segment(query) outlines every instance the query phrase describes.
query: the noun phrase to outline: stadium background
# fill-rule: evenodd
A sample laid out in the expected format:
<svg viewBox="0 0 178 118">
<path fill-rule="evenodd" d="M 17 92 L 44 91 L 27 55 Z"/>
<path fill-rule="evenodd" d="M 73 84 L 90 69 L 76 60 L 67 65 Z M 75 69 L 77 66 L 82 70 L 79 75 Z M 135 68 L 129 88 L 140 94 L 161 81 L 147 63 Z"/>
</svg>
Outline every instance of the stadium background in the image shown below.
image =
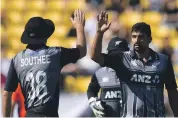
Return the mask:
<svg viewBox="0 0 178 118">
<path fill-rule="evenodd" d="M 52 46 L 62 46 L 70 48 L 75 47 L 76 39 L 76 33 L 72 26 L 70 19 L 74 10 L 79 8 L 85 12 L 86 16 L 86 22 L 85 29 L 87 41 L 87 45 L 88 49 L 87 56 L 79 61 L 75 64 L 70 64 L 64 67 L 62 71 L 61 80 L 61 94 L 59 111 L 61 116 L 76 116 L 84 111 L 88 106 L 86 92 L 91 76 L 100 66 L 89 59 L 90 48 L 93 41 L 96 29 L 96 15 L 99 11 L 103 10 L 107 10 L 109 14 L 109 19 L 113 21 L 110 30 L 106 32 L 104 36 L 103 47 L 103 52 L 106 52 L 106 48 L 108 43 L 112 36 L 117 36 L 125 38 L 130 43 L 130 33 L 131 27 L 135 22 L 143 21 L 151 25 L 152 33 L 153 40 L 151 46 L 154 50 L 163 52 L 164 51 L 168 52 L 171 56 L 175 73 L 177 79 L 178 77 L 178 9 L 178 0 L 1 0 L 1 91 L 4 85 L 5 79 L 2 78 L 2 75 L 7 76 L 8 66 L 9 68 L 9 62 L 14 55 L 24 49 L 27 45 L 21 44 L 20 39 L 22 33 L 25 25 L 29 18 L 35 16 L 39 16 L 50 19 L 55 23 L 55 31 L 53 35 L 48 39 L 47 45 Z M 15 111 L 14 115 L 17 116 L 17 111 Z M 1 112 L 0 116 L 2 116 Z"/>
</svg>

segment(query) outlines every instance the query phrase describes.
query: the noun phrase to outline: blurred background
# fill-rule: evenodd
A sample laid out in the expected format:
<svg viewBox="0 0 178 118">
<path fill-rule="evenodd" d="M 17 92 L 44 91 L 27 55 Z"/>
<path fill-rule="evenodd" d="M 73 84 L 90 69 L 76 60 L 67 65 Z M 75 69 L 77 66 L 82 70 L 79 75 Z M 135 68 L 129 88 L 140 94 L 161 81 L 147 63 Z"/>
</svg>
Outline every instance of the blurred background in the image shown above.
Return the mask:
<svg viewBox="0 0 178 118">
<path fill-rule="evenodd" d="M 76 32 L 72 25 L 70 19 L 75 9 L 81 9 L 85 12 L 86 16 L 85 33 L 86 33 L 87 43 L 88 52 L 86 57 L 80 60 L 75 64 L 70 64 L 66 66 L 62 69 L 61 80 L 61 93 L 59 105 L 59 116 L 91 116 L 91 111 L 88 107 L 86 92 L 89 83 L 92 75 L 100 66 L 94 62 L 90 60 L 89 55 L 91 47 L 92 42 L 93 42 L 96 30 L 96 15 L 102 10 L 106 10 L 109 15 L 109 20 L 112 20 L 112 24 L 109 31 L 105 33 L 103 41 L 103 47 L 102 52 L 106 52 L 107 45 L 112 37 L 117 36 L 124 38 L 130 43 L 130 33 L 132 25 L 138 22 L 143 21 L 151 25 L 152 33 L 153 40 L 150 46 L 156 51 L 163 53 L 171 57 L 175 73 L 177 79 L 178 77 L 178 0 L 1 0 L 1 70 L 1 93 L 5 83 L 10 61 L 12 57 L 22 50 L 25 49 L 26 45 L 20 43 L 20 38 L 22 33 L 24 29 L 26 23 L 31 17 L 38 16 L 45 18 L 51 19 L 54 23 L 56 28 L 54 33 L 49 39 L 47 43 L 48 46 L 61 46 L 69 48 L 75 47 L 76 41 Z M 19 105 L 20 95 L 17 94 L 14 100 L 14 116 L 19 116 L 19 107 L 22 105 Z M 166 107 L 167 114 L 171 116 L 170 108 Z M 167 99 L 165 99 L 165 104 L 169 106 Z M 2 116 L 2 112 L 0 110 L 0 116 Z M 165 92 L 165 98 L 167 96 Z M 1 99 L 0 102 L 1 105 Z"/>
</svg>

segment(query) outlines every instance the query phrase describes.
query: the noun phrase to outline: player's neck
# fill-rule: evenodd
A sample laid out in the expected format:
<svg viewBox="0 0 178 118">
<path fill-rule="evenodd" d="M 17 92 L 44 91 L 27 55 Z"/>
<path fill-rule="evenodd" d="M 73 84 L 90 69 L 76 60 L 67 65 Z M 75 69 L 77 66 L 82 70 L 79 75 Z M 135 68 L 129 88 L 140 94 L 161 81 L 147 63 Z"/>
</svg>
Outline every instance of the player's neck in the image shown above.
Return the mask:
<svg viewBox="0 0 178 118">
<path fill-rule="evenodd" d="M 34 49 L 39 49 L 43 47 L 46 47 L 46 44 L 28 44 L 26 48 L 32 49 L 36 50 Z"/>
<path fill-rule="evenodd" d="M 141 58 L 144 62 L 148 62 L 147 61 L 150 56 L 150 49 L 148 48 L 143 52 L 142 53 L 136 52 L 136 53 L 139 58 L 140 60 Z"/>
</svg>

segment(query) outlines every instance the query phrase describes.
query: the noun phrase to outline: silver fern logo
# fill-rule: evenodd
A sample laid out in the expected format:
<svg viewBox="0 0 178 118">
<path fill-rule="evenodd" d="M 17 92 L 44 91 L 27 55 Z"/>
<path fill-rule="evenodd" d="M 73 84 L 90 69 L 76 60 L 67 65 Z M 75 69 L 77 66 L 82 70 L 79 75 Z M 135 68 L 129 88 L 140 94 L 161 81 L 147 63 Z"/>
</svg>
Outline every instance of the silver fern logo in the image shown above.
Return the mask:
<svg viewBox="0 0 178 118">
<path fill-rule="evenodd" d="M 115 44 L 115 46 L 119 45 L 121 41 L 116 41 Z"/>
</svg>

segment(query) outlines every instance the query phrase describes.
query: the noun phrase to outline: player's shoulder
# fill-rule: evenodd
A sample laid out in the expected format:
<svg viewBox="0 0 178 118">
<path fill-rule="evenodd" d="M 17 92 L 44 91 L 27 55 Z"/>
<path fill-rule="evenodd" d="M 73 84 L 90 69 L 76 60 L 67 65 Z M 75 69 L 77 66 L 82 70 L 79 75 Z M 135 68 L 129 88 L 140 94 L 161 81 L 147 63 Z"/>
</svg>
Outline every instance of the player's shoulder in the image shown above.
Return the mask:
<svg viewBox="0 0 178 118">
<path fill-rule="evenodd" d="M 23 54 L 25 50 L 19 52 L 11 59 L 14 60 Z"/>
<path fill-rule="evenodd" d="M 122 56 L 126 58 L 130 58 L 134 55 L 133 54 L 132 50 L 128 50 L 130 51 L 124 51 Z"/>
<path fill-rule="evenodd" d="M 171 61 L 170 57 L 167 56 L 167 55 L 160 53 L 156 52 L 156 53 L 158 57 L 158 59 L 162 66 L 165 67 L 169 65 L 170 63 L 171 65 Z"/>
<path fill-rule="evenodd" d="M 68 50 L 77 49 L 75 48 L 67 48 L 60 46 L 51 46 L 53 47 L 49 47 L 49 49 L 54 49 L 62 51 L 63 50 Z"/>
<path fill-rule="evenodd" d="M 95 73 L 96 77 L 106 75 L 110 73 L 115 73 L 115 70 L 111 68 L 107 67 L 102 67 L 98 69 Z"/>
<path fill-rule="evenodd" d="M 158 52 L 155 52 L 158 56 L 160 60 L 168 60 L 170 58 L 166 55 Z"/>
<path fill-rule="evenodd" d="M 62 47 L 58 46 L 48 46 L 48 50 L 61 50 Z"/>
</svg>

